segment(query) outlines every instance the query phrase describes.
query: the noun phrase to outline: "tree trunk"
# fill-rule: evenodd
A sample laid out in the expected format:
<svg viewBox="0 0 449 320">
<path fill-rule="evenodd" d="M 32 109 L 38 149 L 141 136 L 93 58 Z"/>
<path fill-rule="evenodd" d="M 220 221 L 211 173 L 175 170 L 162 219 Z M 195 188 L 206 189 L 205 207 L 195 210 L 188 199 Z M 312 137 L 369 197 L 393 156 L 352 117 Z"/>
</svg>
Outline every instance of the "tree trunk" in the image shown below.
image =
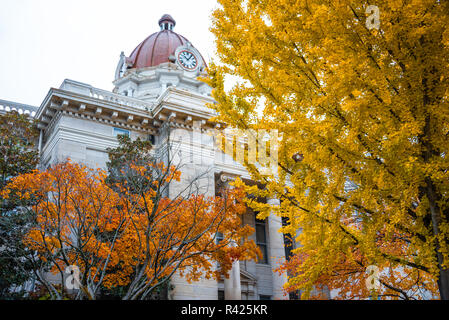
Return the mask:
<svg viewBox="0 0 449 320">
<path fill-rule="evenodd" d="M 441 215 L 441 211 L 437 204 L 437 196 L 435 191 L 435 187 L 429 177 L 426 178 L 427 188 L 427 193 L 431 215 L 433 229 L 433 233 L 437 238 L 440 232 L 439 227 L 441 223 L 442 219 Z M 438 237 L 436 241 L 436 251 L 439 271 L 438 284 L 440 295 L 441 300 L 449 300 L 449 269 L 443 267 L 444 258 L 440 250 L 440 245 Z"/>
<path fill-rule="evenodd" d="M 441 300 L 449 300 L 449 269 L 442 269 L 440 266 L 440 273 L 438 281 L 438 285 L 440 294 Z"/>
</svg>

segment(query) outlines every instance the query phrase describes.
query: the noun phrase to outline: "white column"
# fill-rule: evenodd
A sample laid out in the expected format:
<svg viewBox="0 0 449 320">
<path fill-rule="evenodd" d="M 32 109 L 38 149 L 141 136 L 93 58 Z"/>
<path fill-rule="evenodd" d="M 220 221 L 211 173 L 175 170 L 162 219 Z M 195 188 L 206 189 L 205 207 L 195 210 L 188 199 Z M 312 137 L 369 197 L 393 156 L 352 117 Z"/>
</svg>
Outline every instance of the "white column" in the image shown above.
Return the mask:
<svg viewBox="0 0 449 320">
<path fill-rule="evenodd" d="M 165 83 L 161 83 L 161 88 L 160 95 L 162 95 L 165 91 L 167 88 L 167 84 Z"/>
<path fill-rule="evenodd" d="M 203 161 L 202 152 L 203 154 L 202 133 L 202 122 L 200 121 L 193 121 L 192 132 L 192 143 L 191 145 L 193 157 L 193 163 L 197 165 L 202 165 Z"/>
<path fill-rule="evenodd" d="M 39 135 L 38 150 L 38 154 L 40 158 L 41 155 L 42 148 L 43 136 L 43 130 L 41 130 L 43 129 L 39 130 Z"/>
<path fill-rule="evenodd" d="M 270 264 L 273 270 L 278 268 L 281 264 L 285 262 L 285 256 L 284 241 L 283 234 L 279 231 L 282 226 L 282 218 L 272 213 L 268 217 L 269 251 L 269 256 Z M 273 299 L 276 300 L 285 299 L 289 299 L 284 294 L 283 286 L 287 281 L 287 276 L 284 274 L 280 275 L 276 272 L 273 272 Z M 268 199 L 267 203 L 271 205 L 279 206 L 281 202 L 277 199 Z"/>
<path fill-rule="evenodd" d="M 238 260 L 233 262 L 232 268 L 229 273 L 229 279 L 225 278 L 224 281 L 225 296 L 225 300 L 241 300 L 241 291 L 240 268 L 240 264 Z M 236 244 L 230 244 L 233 246 Z"/>
</svg>

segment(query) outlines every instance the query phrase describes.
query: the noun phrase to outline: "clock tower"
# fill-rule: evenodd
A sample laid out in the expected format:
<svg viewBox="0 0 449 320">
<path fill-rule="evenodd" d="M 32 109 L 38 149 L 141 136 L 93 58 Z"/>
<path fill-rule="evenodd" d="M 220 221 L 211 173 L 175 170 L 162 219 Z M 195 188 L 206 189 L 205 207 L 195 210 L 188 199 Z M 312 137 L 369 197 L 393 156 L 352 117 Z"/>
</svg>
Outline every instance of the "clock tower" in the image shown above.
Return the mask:
<svg viewBox="0 0 449 320">
<path fill-rule="evenodd" d="M 120 94 L 150 102 L 154 102 L 168 87 L 173 87 L 184 90 L 210 96 L 211 89 L 205 84 L 197 79 L 200 75 L 205 75 L 206 63 L 200 52 L 183 36 L 173 31 L 177 22 L 169 15 L 164 15 L 159 21 L 160 31 L 154 33 L 149 36 L 136 47 L 127 58 L 122 52 L 116 71 L 114 85 L 115 85 L 114 92 Z"/>
</svg>

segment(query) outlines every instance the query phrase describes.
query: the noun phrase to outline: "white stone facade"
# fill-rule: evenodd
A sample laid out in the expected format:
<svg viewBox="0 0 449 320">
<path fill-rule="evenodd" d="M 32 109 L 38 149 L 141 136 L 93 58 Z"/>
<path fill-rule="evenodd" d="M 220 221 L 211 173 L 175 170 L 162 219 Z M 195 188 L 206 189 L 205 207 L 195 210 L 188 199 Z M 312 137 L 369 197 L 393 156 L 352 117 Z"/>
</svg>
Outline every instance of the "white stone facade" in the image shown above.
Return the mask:
<svg viewBox="0 0 449 320">
<path fill-rule="evenodd" d="M 194 71 L 184 70 L 177 61 L 163 63 L 157 66 L 138 69 L 123 69 L 124 58 L 122 54 L 117 69 L 113 92 L 98 89 L 86 84 L 66 79 L 59 88 L 50 90 L 35 114 L 39 122 L 40 138 L 39 149 L 42 168 L 68 158 L 95 168 L 105 168 L 108 160 L 107 148 L 118 146 L 116 134 L 128 132 L 132 138 L 152 139 L 158 148 L 169 142 L 176 145 L 176 151 L 172 155 L 184 164 L 183 177 L 207 171 L 205 182 L 205 192 L 211 195 L 215 194 L 215 182 L 222 174 L 250 178 L 242 166 L 216 148 L 210 133 L 217 125 L 208 119 L 216 115 L 206 105 L 214 103 L 211 94 L 211 88 L 196 78 L 204 71 L 204 61 L 200 61 L 200 67 Z M 221 297 L 248 299 L 286 299 L 281 288 L 286 280 L 273 271 L 285 256 L 283 237 L 278 231 L 281 226 L 281 218 L 271 215 L 266 222 L 267 262 L 263 264 L 250 261 L 240 262 L 231 279 L 235 283 L 230 285 L 224 281 L 204 280 L 191 284 L 176 275 L 172 280 L 175 289 L 170 293 L 170 299 L 217 299 Z M 244 223 L 255 225 L 254 213 L 248 213 L 244 218 Z M 166 133 L 170 127 L 168 140 Z"/>
</svg>

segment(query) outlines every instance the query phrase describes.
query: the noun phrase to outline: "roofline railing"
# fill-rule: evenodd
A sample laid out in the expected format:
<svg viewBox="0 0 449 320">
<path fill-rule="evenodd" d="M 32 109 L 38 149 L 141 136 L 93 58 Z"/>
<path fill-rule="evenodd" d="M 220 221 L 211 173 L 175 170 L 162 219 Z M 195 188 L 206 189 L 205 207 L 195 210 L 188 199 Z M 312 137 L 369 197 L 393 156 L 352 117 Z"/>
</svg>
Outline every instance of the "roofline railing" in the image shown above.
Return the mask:
<svg viewBox="0 0 449 320">
<path fill-rule="evenodd" d="M 38 109 L 38 107 L 33 106 L 14 102 L 5 100 L 0 100 L 0 113 L 5 113 L 11 111 L 16 111 L 20 114 L 27 114 L 33 117 L 35 116 Z"/>
</svg>

